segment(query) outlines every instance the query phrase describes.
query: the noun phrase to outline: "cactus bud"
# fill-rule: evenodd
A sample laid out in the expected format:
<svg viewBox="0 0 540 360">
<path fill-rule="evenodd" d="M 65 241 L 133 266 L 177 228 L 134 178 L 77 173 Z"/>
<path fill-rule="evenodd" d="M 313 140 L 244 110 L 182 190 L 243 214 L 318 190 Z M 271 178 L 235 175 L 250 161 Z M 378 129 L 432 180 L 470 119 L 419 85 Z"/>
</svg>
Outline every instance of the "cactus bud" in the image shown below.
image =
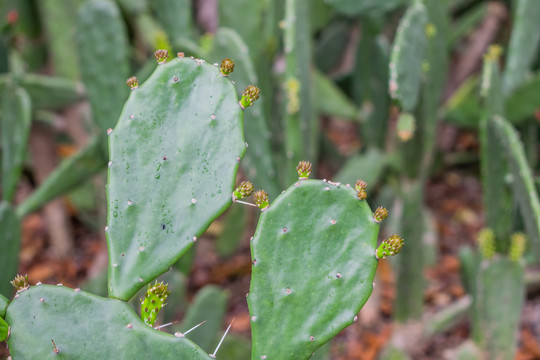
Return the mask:
<svg viewBox="0 0 540 360">
<path fill-rule="evenodd" d="M 366 190 L 367 186 L 367 182 L 361 179 L 358 179 L 355 184 L 355 190 L 356 190 L 358 194 L 357 195 L 359 200 L 364 200 L 367 198 L 367 194 Z"/>
<path fill-rule="evenodd" d="M 308 179 L 311 173 L 312 169 L 312 164 L 308 161 L 300 161 L 296 168 L 299 176 L 299 179 Z"/>
<path fill-rule="evenodd" d="M 397 123 L 397 134 L 400 140 L 404 142 L 410 140 L 413 136 L 416 129 L 416 123 L 415 119 L 413 115 L 409 113 L 402 113 L 399 117 Z"/>
<path fill-rule="evenodd" d="M 498 61 L 501 56 L 503 52 L 503 48 L 499 45 L 490 45 L 486 53 L 484 55 L 484 60 L 489 61 Z"/>
<path fill-rule="evenodd" d="M 511 238 L 511 242 L 509 252 L 509 256 L 510 260 L 514 262 L 518 262 L 522 257 L 525 250 L 526 240 L 526 236 L 522 233 L 514 233 Z"/>
<path fill-rule="evenodd" d="M 388 215 L 388 211 L 386 208 L 382 207 L 378 207 L 374 213 L 373 216 L 375 220 L 377 223 L 381 223 Z"/>
<path fill-rule="evenodd" d="M 19 274 L 17 274 L 17 276 L 10 282 L 14 288 L 18 291 L 24 290 L 28 288 L 29 286 L 29 282 L 28 277 L 27 275 L 23 276 Z"/>
<path fill-rule="evenodd" d="M 263 190 L 259 190 L 254 194 L 254 198 L 257 206 L 262 210 L 266 209 L 269 205 L 269 200 L 267 192 Z"/>
<path fill-rule="evenodd" d="M 159 49 L 154 52 L 154 55 L 159 64 L 161 64 L 165 62 L 168 58 L 168 52 L 167 50 Z"/>
<path fill-rule="evenodd" d="M 365 190 L 367 187 L 367 182 L 361 179 L 358 179 L 355 184 L 355 190 L 358 192 L 362 191 L 360 190 Z"/>
<path fill-rule="evenodd" d="M 377 259 L 383 259 L 387 256 L 392 256 L 398 254 L 401 250 L 404 244 L 403 238 L 398 235 L 392 235 L 387 239 L 383 241 L 377 249 L 375 254 Z"/>
<path fill-rule="evenodd" d="M 481 230 L 478 234 L 477 239 L 480 253 L 484 259 L 491 259 L 495 254 L 495 234 L 490 228 L 486 228 Z"/>
<path fill-rule="evenodd" d="M 243 92 L 242 97 L 240 101 L 240 106 L 244 109 L 252 105 L 254 101 L 258 99 L 259 97 L 260 91 L 258 87 L 251 85 L 249 85 Z"/>
<path fill-rule="evenodd" d="M 233 195 L 234 200 L 239 200 L 249 196 L 253 192 L 254 188 L 252 183 L 249 181 L 244 181 L 234 190 Z"/>
<path fill-rule="evenodd" d="M 227 76 L 234 71 L 234 62 L 230 59 L 227 58 L 221 61 L 220 71 L 223 76 Z"/>
<path fill-rule="evenodd" d="M 133 90 L 137 88 L 138 88 L 139 83 L 137 77 L 134 76 L 127 79 L 126 84 L 127 85 Z"/>
<path fill-rule="evenodd" d="M 149 284 L 144 299 L 141 303 L 141 318 L 144 322 L 150 326 L 153 326 L 157 318 L 157 315 L 161 309 L 165 306 L 165 302 L 167 298 L 170 293 L 168 290 L 168 284 L 164 284 L 163 282 L 157 283 L 157 280 L 154 285 Z"/>
</svg>

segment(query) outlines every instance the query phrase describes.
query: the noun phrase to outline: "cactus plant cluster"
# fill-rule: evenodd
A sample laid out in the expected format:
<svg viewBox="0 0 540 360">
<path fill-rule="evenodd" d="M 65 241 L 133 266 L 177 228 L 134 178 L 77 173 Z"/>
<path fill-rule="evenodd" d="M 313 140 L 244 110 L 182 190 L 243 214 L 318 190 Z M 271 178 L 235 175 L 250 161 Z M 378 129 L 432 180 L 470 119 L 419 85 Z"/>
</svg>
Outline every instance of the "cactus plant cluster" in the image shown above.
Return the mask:
<svg viewBox="0 0 540 360">
<path fill-rule="evenodd" d="M 232 203 L 248 197 L 253 191 L 253 185 L 246 181 L 233 191 L 233 186 L 240 161 L 246 148 L 242 128 L 243 106 L 239 102 L 233 85 L 220 69 L 201 60 L 181 57 L 168 61 L 157 51 L 158 67 L 146 82 L 133 88 L 116 126 L 108 132 L 110 151 L 108 194 L 109 208 L 107 233 L 109 252 L 109 299 L 61 286 L 29 285 L 26 277 L 17 277 L 13 282 L 19 292 L 6 308 L 5 319 L 11 328 L 7 341 L 13 357 L 39 356 L 44 359 L 60 354 L 72 358 L 115 357 L 122 348 L 122 358 L 139 357 L 150 351 L 164 358 L 181 357 L 192 359 L 215 358 L 217 349 L 210 355 L 178 333 L 179 338 L 151 329 L 165 304 L 169 292 L 163 282 L 148 286 L 141 304 L 141 322 L 125 303 L 142 287 L 167 270 L 192 246 L 207 226 Z M 396 236 L 390 238 L 376 251 L 379 224 L 389 213 L 381 206 L 374 213 L 360 194 L 368 185 L 359 180 L 355 187 L 323 180 L 308 180 L 312 167 L 311 162 L 303 161 L 296 166 L 300 179 L 270 204 L 268 194 L 261 189 L 252 196 L 262 212 L 252 243 L 253 276 L 248 301 L 252 320 L 253 344 L 252 359 L 293 357 L 307 360 L 315 350 L 356 319 L 356 315 L 370 295 L 378 258 L 398 253 L 403 241 Z M 244 95 L 252 103 L 259 95 L 258 89 L 249 87 Z M 73 325 L 56 326 L 71 320 L 76 312 L 80 321 Z M 315 293 L 334 294 L 322 303 Z M 310 315 L 313 321 L 303 321 Z"/>
<path fill-rule="evenodd" d="M 478 234 L 478 251 L 462 252 L 464 283 L 473 300 L 470 306 L 472 337 L 466 348 L 475 348 L 482 357 L 511 359 L 516 350 L 515 332 L 523 302 L 525 264 L 537 263 L 540 256 L 540 203 L 534 174 L 538 167 L 537 145 L 538 124 L 531 120 L 538 106 L 539 5 L 534 0 L 514 0 L 511 34 L 505 30 L 495 38 L 510 39 L 507 47 L 491 46 L 485 54 L 481 77 L 470 76 L 441 108 L 441 102 L 452 87 L 446 85 L 451 51 L 461 51 L 464 40 L 490 14 L 492 4 L 449 0 L 284 0 L 270 1 L 227 0 L 216 4 L 217 24 L 194 16 L 192 0 L 59 0 L 0 2 L 0 140 L 1 156 L 0 263 L 5 266 L 0 276 L 0 293 L 8 297 L 14 292 L 9 282 L 17 274 L 22 219 L 51 200 L 82 185 L 94 187 L 87 179 L 107 169 L 107 226 L 104 227 L 109 251 L 108 279 L 103 280 L 102 297 L 62 286 L 30 285 L 27 278 L 19 276 L 11 282 L 18 292 L 12 300 L 0 295 L 0 341 L 6 339 L 13 358 L 246 358 L 246 350 L 253 359 L 306 359 L 353 321 L 372 291 L 377 261 L 402 252 L 390 261 L 396 273 L 396 294 L 392 318 L 399 323 L 423 322 L 425 267 L 434 262 L 437 247 L 427 242 L 430 214 L 424 205 L 424 193 L 430 176 L 448 159 L 439 157 L 435 149 L 436 128 L 439 119 L 478 129 L 479 165 L 487 227 Z M 229 256 L 240 246 L 248 220 L 259 219 L 251 240 L 252 282 L 247 298 L 252 329 L 252 347 L 243 340 L 243 355 L 229 355 L 228 341 L 218 340 L 226 308 L 227 294 L 212 285 L 200 290 L 178 325 L 170 317 L 188 301 L 174 298 L 184 288 L 197 241 L 215 219 L 225 224 L 215 246 L 220 256 Z M 32 120 L 51 127 L 52 119 L 79 110 L 85 121 L 84 132 L 89 139 L 80 151 L 62 161 L 49 177 L 18 205 L 15 199 L 16 186 L 31 162 L 26 154 Z M 332 131 L 326 131 L 337 124 L 357 133 L 347 147 L 336 146 Z M 332 180 L 309 180 L 312 174 L 337 173 Z M 513 290 L 496 301 L 501 286 Z M 378 233 L 393 234 L 377 246 Z M 77 105 L 82 99 L 89 103 L 90 110 Z M 391 209 L 392 223 L 383 222 Z M 140 307 L 140 317 L 129 306 Z"/>
</svg>

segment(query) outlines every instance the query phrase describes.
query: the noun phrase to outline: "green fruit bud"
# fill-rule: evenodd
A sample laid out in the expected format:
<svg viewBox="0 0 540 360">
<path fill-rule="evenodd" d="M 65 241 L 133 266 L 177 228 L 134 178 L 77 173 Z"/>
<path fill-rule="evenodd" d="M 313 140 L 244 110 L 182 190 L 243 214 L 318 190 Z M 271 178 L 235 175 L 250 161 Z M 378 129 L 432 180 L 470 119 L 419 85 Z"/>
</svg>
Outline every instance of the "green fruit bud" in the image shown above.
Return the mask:
<svg viewBox="0 0 540 360">
<path fill-rule="evenodd" d="M 392 235 L 387 239 L 383 241 L 376 251 L 376 259 L 383 259 L 387 256 L 392 256 L 398 254 L 401 250 L 404 244 L 404 240 L 398 235 Z"/>
<path fill-rule="evenodd" d="M 526 238 L 524 234 L 522 233 L 514 233 L 511 238 L 511 242 L 509 252 L 509 257 L 511 261 L 518 262 L 522 257 L 525 251 L 526 243 Z"/>
<path fill-rule="evenodd" d="M 251 85 L 249 85 L 243 92 L 242 97 L 240 101 L 240 106 L 244 109 L 252 105 L 254 101 L 256 101 L 259 97 L 260 91 L 258 87 Z"/>
<path fill-rule="evenodd" d="M 244 181 L 234 190 L 233 195 L 234 200 L 239 200 L 248 197 L 254 190 L 253 184 L 249 181 Z"/>
<path fill-rule="evenodd" d="M 222 60 L 220 68 L 221 73 L 223 76 L 227 76 L 234 71 L 234 63 L 231 59 L 225 58 L 227 59 Z"/>
<path fill-rule="evenodd" d="M 477 238 L 479 249 L 481 254 L 484 259 L 492 259 L 495 254 L 495 235 L 493 231 L 489 228 L 485 228 L 480 231 Z"/>
<path fill-rule="evenodd" d="M 257 206 L 262 210 L 266 209 L 269 205 L 269 200 L 267 192 L 263 190 L 258 190 L 254 195 L 255 201 Z"/>
<path fill-rule="evenodd" d="M 381 223 L 388 215 L 388 211 L 386 208 L 382 207 L 378 207 L 374 213 L 373 216 L 375 220 L 377 223 Z"/>
</svg>

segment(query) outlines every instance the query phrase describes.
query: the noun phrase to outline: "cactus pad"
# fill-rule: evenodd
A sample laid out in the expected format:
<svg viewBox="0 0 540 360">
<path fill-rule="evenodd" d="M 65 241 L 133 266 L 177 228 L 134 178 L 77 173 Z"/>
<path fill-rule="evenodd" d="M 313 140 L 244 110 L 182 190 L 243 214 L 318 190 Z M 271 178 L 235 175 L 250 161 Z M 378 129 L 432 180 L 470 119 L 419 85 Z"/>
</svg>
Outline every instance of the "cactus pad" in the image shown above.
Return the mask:
<svg viewBox="0 0 540 360">
<path fill-rule="evenodd" d="M 179 338 L 153 329 L 141 321 L 126 303 L 115 299 L 102 298 L 82 291 L 60 286 L 39 285 L 20 292 L 7 308 L 6 320 L 10 325 L 10 335 L 7 341 L 13 358 L 30 359 L 189 359 L 211 359 L 203 350 L 185 338 Z M 54 348 L 51 338 L 56 346 L 58 354 L 54 353 Z"/>
<path fill-rule="evenodd" d="M 252 359 L 309 359 L 316 349 L 354 321 L 356 315 L 372 292 L 372 284 L 377 264 L 375 249 L 379 227 L 373 218 L 372 212 L 366 202 L 358 200 L 356 191 L 352 187 L 319 180 L 301 180 L 280 195 L 262 214 L 252 242 L 252 278 L 248 302 L 252 323 L 253 352 Z"/>
<path fill-rule="evenodd" d="M 108 195 L 109 292 L 112 297 L 128 300 L 139 289 L 167 270 L 186 252 L 212 221 L 224 211 L 232 201 L 231 196 L 239 163 L 246 149 L 243 133 L 242 114 L 235 89 L 230 80 L 222 76 L 218 68 L 200 60 L 178 58 L 164 64 L 160 64 L 150 78 L 131 93 L 116 127 L 110 135 L 110 153 Z"/>
</svg>

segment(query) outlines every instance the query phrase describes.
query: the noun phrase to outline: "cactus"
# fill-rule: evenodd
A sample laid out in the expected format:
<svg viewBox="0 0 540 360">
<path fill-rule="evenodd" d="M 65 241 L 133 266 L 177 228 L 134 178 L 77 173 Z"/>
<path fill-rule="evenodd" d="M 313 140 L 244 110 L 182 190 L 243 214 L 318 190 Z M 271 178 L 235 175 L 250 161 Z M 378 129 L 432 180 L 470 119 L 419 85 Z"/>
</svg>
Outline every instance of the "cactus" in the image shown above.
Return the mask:
<svg viewBox="0 0 540 360">
<path fill-rule="evenodd" d="M 400 231 L 403 237 L 407 240 L 407 244 L 401 252 L 397 259 L 397 295 L 394 304 L 394 318 L 399 322 L 405 322 L 412 319 L 418 319 L 422 316 L 424 300 L 423 295 L 424 283 L 423 272 L 425 264 L 426 251 L 423 239 L 424 231 L 422 226 L 418 226 L 418 220 L 423 218 L 422 208 L 423 198 L 423 187 L 420 182 L 416 181 L 411 183 L 402 183 L 403 199 L 403 209 L 400 221 Z"/>
<path fill-rule="evenodd" d="M 365 121 L 361 125 L 362 138 L 368 146 L 383 149 L 386 139 L 388 119 L 388 110 L 390 102 L 387 88 L 389 72 L 389 45 L 385 37 L 380 34 L 380 29 L 371 22 L 366 21 L 363 25 L 362 30 L 362 36 L 357 50 L 355 68 L 352 76 L 353 84 L 353 95 L 357 106 L 362 108 L 367 113 Z"/>
<path fill-rule="evenodd" d="M 211 359 L 204 351 L 185 338 L 179 338 L 153 329 L 140 320 L 127 304 L 119 300 L 102 298 L 79 290 L 60 286 L 39 285 L 20 292 L 8 306 L 5 319 L 10 326 L 10 335 L 7 341 L 12 358 L 22 358 L 57 359 L 56 354 L 71 359 L 86 359 L 90 358 L 113 359 L 155 358 L 166 359 Z"/>
<path fill-rule="evenodd" d="M 375 249 L 379 227 L 367 203 L 357 199 L 357 192 L 349 186 L 318 180 L 300 180 L 283 193 L 262 213 L 251 244 L 252 258 L 252 281 L 247 299 L 251 317 L 253 346 L 252 359 L 309 359 L 314 351 L 345 327 L 353 323 L 356 315 L 372 292 L 372 284 L 377 264 Z M 320 294 L 325 294 L 325 301 L 321 302 Z"/>
<path fill-rule="evenodd" d="M 473 339 L 483 350 L 486 358 L 491 359 L 509 360 L 514 359 L 516 348 L 517 331 L 524 299 L 525 288 L 524 279 L 524 269 L 522 264 L 506 258 L 495 258 L 492 260 L 488 260 L 481 265 L 478 273 L 473 310 L 476 314 L 473 318 Z"/>
<path fill-rule="evenodd" d="M 22 74 L 19 79 L 19 85 L 26 90 L 31 100 L 33 107 L 37 109 L 59 109 L 82 100 L 85 98 L 86 94 L 84 87 L 81 83 L 71 80 L 59 77 L 48 76 L 37 74 Z M 0 92 L 11 79 L 9 74 L 0 75 Z"/>
<path fill-rule="evenodd" d="M 318 136 L 318 122 L 313 112 L 312 99 L 311 55 L 312 51 L 308 1 L 304 0 L 286 0 L 285 5 L 284 34 L 284 40 L 286 67 L 283 84 L 286 100 L 286 107 L 283 119 L 285 134 L 284 142 L 286 155 L 289 162 L 288 168 L 289 172 L 286 176 L 286 184 L 295 181 L 296 175 L 292 170 L 301 159 L 308 159 L 316 167 Z"/>
<path fill-rule="evenodd" d="M 506 70 L 503 78 L 504 92 L 507 94 L 512 93 L 515 88 L 523 83 L 529 75 L 531 66 L 537 54 L 537 50 L 540 43 L 540 23 L 537 21 L 540 16 L 540 8 L 535 0 L 517 0 L 514 8 L 515 12 L 513 22 L 513 27 L 506 60 Z"/>
<path fill-rule="evenodd" d="M 415 0 L 400 21 L 393 47 L 389 65 L 390 71 L 389 89 L 391 97 L 399 101 L 404 110 L 410 112 L 414 109 L 418 101 L 420 90 L 424 52 L 426 47 L 426 36 L 427 16 L 426 9 L 421 1 Z"/>
<path fill-rule="evenodd" d="M 9 301 L 6 297 L 1 294 L 0 295 L 0 318 L 4 318 L 6 313 L 7 308 Z"/>
<path fill-rule="evenodd" d="M 504 103 L 498 65 L 497 61 L 500 55 L 500 47 L 491 47 L 484 59 L 484 64 L 481 91 L 485 99 L 485 104 L 479 127 L 481 151 L 481 170 L 484 206 L 486 213 L 486 224 L 495 234 L 497 251 L 506 252 L 512 224 L 510 214 L 512 210 L 512 203 L 510 191 L 506 182 L 505 175 L 509 165 L 503 156 L 502 160 L 500 154 L 505 152 L 491 123 L 495 115 L 504 115 Z"/>
<path fill-rule="evenodd" d="M 384 1 L 372 0 L 327 0 L 328 3 L 337 11 L 346 15 L 364 15 L 368 14 L 374 16 L 379 15 L 392 10 L 407 2 L 404 0 L 388 0 Z"/>
<path fill-rule="evenodd" d="M 18 263 L 18 256 L 21 244 L 21 227 L 20 220 L 17 216 L 14 209 L 9 203 L 2 201 L 0 204 L 0 229 L 2 229 L 0 236 L 0 262 L 2 265 L 2 271 L 0 277 L 0 295 L 10 296 L 12 294 L 13 290 L 9 282 L 17 273 Z"/>
<path fill-rule="evenodd" d="M 8 202 L 12 201 L 15 194 L 16 187 L 20 177 L 25 159 L 28 139 L 30 131 L 31 119 L 31 101 L 27 93 L 24 89 L 17 87 L 14 83 L 6 87 L 1 94 L 0 107 L 2 110 L 0 114 L 0 127 L 2 150 L 2 159 L 1 163 L 2 173 L 1 179 L 2 193 L 2 198 Z"/>
<path fill-rule="evenodd" d="M 186 38 L 191 38 L 193 32 L 192 9 L 192 2 L 189 0 L 153 0 L 149 2 L 156 15 L 157 20 L 163 27 L 167 35 L 171 42 L 176 43 Z"/>
<path fill-rule="evenodd" d="M 529 256 L 536 261 L 540 256 L 540 203 L 532 172 L 528 164 L 523 148 L 516 130 L 507 122 L 502 117 L 495 117 L 489 126 L 497 134 L 497 139 L 501 142 L 513 176 L 513 191 L 518 203 L 522 215 L 529 240 Z"/>
<path fill-rule="evenodd" d="M 16 212 L 21 218 L 37 210 L 53 199 L 74 189 L 90 177 L 96 174 L 105 168 L 107 162 L 106 157 L 103 153 L 103 140 L 101 136 L 95 136 L 87 145 L 72 156 L 63 160 L 38 188 L 17 207 Z"/>
<path fill-rule="evenodd" d="M 128 76 L 129 67 L 127 31 L 123 22 L 120 12 L 114 2 L 107 0 L 92 0 L 83 4 L 78 12 L 77 31 L 77 43 L 80 56 L 80 72 L 87 91 L 88 97 L 92 110 L 93 120 L 103 135 L 108 128 L 114 127 L 119 116 L 123 105 L 128 95 L 128 91 L 123 84 Z"/>
<path fill-rule="evenodd" d="M 164 64 L 160 64 L 150 78 L 131 93 L 116 127 L 110 136 L 110 157 L 108 193 L 109 208 L 107 233 L 109 248 L 109 296 L 127 300 L 140 288 L 165 271 L 185 253 L 213 220 L 226 209 L 232 200 L 231 195 L 239 163 L 246 149 L 242 131 L 242 114 L 234 86 L 220 74 L 219 69 L 201 60 L 178 58 Z"/>
<path fill-rule="evenodd" d="M 78 56 L 75 43 L 74 30 L 76 22 L 76 9 L 79 1 L 65 0 L 45 0 L 38 3 L 41 14 L 44 27 L 48 36 L 51 58 L 56 74 L 60 76 L 73 80 L 78 79 L 79 75 Z"/>
<path fill-rule="evenodd" d="M 318 100 L 315 104 L 319 113 L 327 115 L 355 121 L 358 121 L 360 117 L 360 110 L 355 105 L 330 78 L 318 71 L 314 71 L 313 74 L 314 97 Z"/>
</svg>

